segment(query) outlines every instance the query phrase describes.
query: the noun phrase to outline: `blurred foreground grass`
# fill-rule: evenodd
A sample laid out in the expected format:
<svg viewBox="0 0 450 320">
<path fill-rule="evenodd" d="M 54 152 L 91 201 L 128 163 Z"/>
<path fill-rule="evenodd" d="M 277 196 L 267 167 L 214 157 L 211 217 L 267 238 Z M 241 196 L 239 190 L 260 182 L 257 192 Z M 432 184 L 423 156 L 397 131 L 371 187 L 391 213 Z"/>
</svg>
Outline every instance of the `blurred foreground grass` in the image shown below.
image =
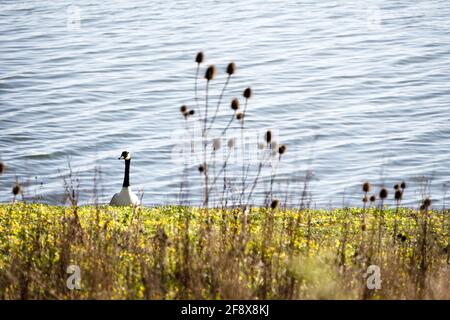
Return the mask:
<svg viewBox="0 0 450 320">
<path fill-rule="evenodd" d="M 450 299 L 449 237 L 450 217 L 449 211 L 416 210 L 403 208 L 381 209 L 291 210 L 256 208 L 244 213 L 239 210 L 202 209 L 176 206 L 145 208 L 95 206 L 69 207 L 17 203 L 0 205 L 0 299 L 285 299 Z M 67 273 L 69 265 L 79 266 L 81 289 L 68 290 L 67 281 L 71 274 Z M 371 264 L 380 268 L 381 289 L 370 289 L 374 274 L 366 272 Z"/>
</svg>

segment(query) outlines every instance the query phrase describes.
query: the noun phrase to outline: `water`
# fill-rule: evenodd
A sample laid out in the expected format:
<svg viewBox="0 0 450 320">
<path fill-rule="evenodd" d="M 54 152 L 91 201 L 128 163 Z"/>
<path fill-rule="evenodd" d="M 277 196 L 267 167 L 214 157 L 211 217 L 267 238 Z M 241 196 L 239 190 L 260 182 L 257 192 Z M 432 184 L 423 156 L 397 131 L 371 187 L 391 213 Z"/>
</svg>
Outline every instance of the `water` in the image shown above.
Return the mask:
<svg viewBox="0 0 450 320">
<path fill-rule="evenodd" d="M 288 149 L 278 173 L 279 178 L 301 181 L 290 185 L 293 203 L 298 201 L 302 178 L 308 171 L 314 177 L 309 186 L 315 205 L 319 207 L 360 204 L 360 183 L 367 179 L 389 187 L 403 179 L 409 184 L 405 198 L 416 200 L 420 198 L 422 183 L 416 182 L 423 176 L 431 178 L 430 192 L 437 201 L 443 196 L 443 185 L 450 180 L 450 86 L 450 8 L 445 1 L 270 1 L 166 1 L 123 1 L 93 2 L 89 1 L 56 1 L 0 1 L 0 158 L 9 168 L 0 181 L 0 201 L 11 201 L 10 187 L 16 178 L 24 184 L 29 197 L 39 195 L 43 201 L 60 204 L 63 192 L 61 175 L 66 174 L 69 160 L 78 179 L 82 202 L 92 201 L 95 170 L 102 172 L 96 185 L 101 202 L 107 201 L 121 188 L 123 165 L 117 159 L 123 149 L 133 153 L 131 181 L 133 188 L 144 190 L 143 200 L 146 205 L 174 203 L 183 169 L 173 161 L 174 134 L 184 126 L 178 107 L 184 103 L 192 106 L 196 51 L 205 50 L 206 62 L 216 64 L 220 72 L 211 87 L 212 98 L 216 98 L 225 79 L 223 71 L 229 61 L 235 61 L 239 69 L 230 84 L 218 119 L 225 122 L 229 114 L 228 104 L 231 97 L 241 95 L 242 89 L 251 84 L 254 93 L 248 108 L 246 127 L 257 130 L 274 129 Z M 196 167 L 189 168 L 190 176 L 197 176 Z M 198 201 L 193 184 L 192 201 Z M 205 86 L 201 81 L 201 96 Z"/>
</svg>

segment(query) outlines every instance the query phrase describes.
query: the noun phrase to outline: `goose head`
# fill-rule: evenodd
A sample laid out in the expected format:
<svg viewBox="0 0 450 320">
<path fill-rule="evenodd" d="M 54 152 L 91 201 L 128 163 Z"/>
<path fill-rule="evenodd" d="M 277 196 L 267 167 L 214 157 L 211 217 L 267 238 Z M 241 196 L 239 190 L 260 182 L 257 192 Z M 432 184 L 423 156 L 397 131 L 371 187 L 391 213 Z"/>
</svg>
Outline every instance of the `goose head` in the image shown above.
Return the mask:
<svg viewBox="0 0 450 320">
<path fill-rule="evenodd" d="M 131 159 L 131 155 L 130 152 L 126 151 L 123 151 L 121 155 L 118 159 L 121 160 L 129 160 Z"/>
</svg>

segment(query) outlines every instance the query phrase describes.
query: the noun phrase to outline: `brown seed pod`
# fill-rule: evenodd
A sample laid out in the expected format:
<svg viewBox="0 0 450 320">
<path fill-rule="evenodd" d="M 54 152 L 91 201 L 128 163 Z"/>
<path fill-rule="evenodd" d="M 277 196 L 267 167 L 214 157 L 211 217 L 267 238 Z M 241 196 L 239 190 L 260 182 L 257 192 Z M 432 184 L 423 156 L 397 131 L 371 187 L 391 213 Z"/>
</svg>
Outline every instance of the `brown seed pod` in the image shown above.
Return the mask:
<svg viewBox="0 0 450 320">
<path fill-rule="evenodd" d="M 402 200 L 402 196 L 403 192 L 401 190 L 397 189 L 394 196 L 396 201 L 398 201 Z"/>
<path fill-rule="evenodd" d="M 286 151 L 286 146 L 282 144 L 282 145 L 279 146 L 278 151 L 280 155 L 283 155 Z"/>
<path fill-rule="evenodd" d="M 21 189 L 20 185 L 19 184 L 15 184 L 12 189 L 12 192 L 14 196 L 16 196 L 20 193 Z"/>
<path fill-rule="evenodd" d="M 187 110 L 187 106 L 186 105 L 182 105 L 180 108 L 180 112 L 184 114 Z"/>
<path fill-rule="evenodd" d="M 194 115 L 195 114 L 195 110 L 189 110 L 189 115 Z"/>
<path fill-rule="evenodd" d="M 232 62 L 228 64 L 226 71 L 227 74 L 231 76 L 231 75 L 235 73 L 236 69 L 236 65 Z"/>
<path fill-rule="evenodd" d="M 427 198 L 423 200 L 423 207 L 426 208 L 430 207 L 431 205 L 431 199 L 429 198 Z"/>
<path fill-rule="evenodd" d="M 221 140 L 220 138 L 217 138 L 213 139 L 213 141 L 212 146 L 214 151 L 218 150 L 219 148 L 220 150 L 221 144 Z"/>
<path fill-rule="evenodd" d="M 406 187 L 406 183 L 403 181 L 400 185 L 401 189 L 405 189 Z"/>
<path fill-rule="evenodd" d="M 231 109 L 235 111 L 239 109 L 239 100 L 237 98 L 233 98 L 231 102 Z"/>
<path fill-rule="evenodd" d="M 3 174 L 5 172 L 6 166 L 4 165 L 5 164 L 0 162 L 0 174 Z"/>
<path fill-rule="evenodd" d="M 383 199 L 387 198 L 388 194 L 388 192 L 386 188 L 382 188 L 380 191 L 379 196 L 382 200 Z"/>
<path fill-rule="evenodd" d="M 364 196 L 362 200 L 363 203 L 367 203 L 368 201 L 368 197 L 366 196 Z"/>
<path fill-rule="evenodd" d="M 269 131 L 266 131 L 265 135 L 265 139 L 267 143 L 270 143 L 272 140 L 272 134 L 271 130 L 267 130 Z"/>
<path fill-rule="evenodd" d="M 272 201 L 270 206 L 272 210 L 275 210 L 279 205 L 279 200 L 276 199 Z"/>
<path fill-rule="evenodd" d="M 376 201 L 376 196 L 374 195 L 372 195 L 369 200 L 371 201 L 369 202 L 373 202 L 372 203 Z"/>
<path fill-rule="evenodd" d="M 206 168 L 204 165 L 200 165 L 198 168 L 199 172 L 201 173 L 205 172 Z"/>
<path fill-rule="evenodd" d="M 252 95 L 252 91 L 250 87 L 249 87 L 245 89 L 243 93 L 243 96 L 247 99 L 249 99 Z"/>
<path fill-rule="evenodd" d="M 197 62 L 195 63 L 201 64 L 204 60 L 204 55 L 202 51 L 198 52 L 198 53 L 195 60 Z"/>
<path fill-rule="evenodd" d="M 237 120 L 242 120 L 244 118 L 244 114 L 240 112 L 240 114 L 239 112 L 236 116 Z"/>
<path fill-rule="evenodd" d="M 228 148 L 230 148 L 230 149 L 234 147 L 235 143 L 235 139 L 234 138 L 230 138 L 228 141 L 227 146 L 228 144 Z"/>
<path fill-rule="evenodd" d="M 216 69 L 214 65 L 210 65 L 206 70 L 205 75 L 205 79 L 208 81 L 210 81 L 214 79 L 216 74 Z"/>
<path fill-rule="evenodd" d="M 399 189 L 399 185 L 397 184 L 395 184 L 394 187 L 395 190 L 398 190 Z"/>
<path fill-rule="evenodd" d="M 369 182 L 364 182 L 362 188 L 363 192 L 367 193 L 370 192 L 371 188 L 371 186 Z"/>
</svg>

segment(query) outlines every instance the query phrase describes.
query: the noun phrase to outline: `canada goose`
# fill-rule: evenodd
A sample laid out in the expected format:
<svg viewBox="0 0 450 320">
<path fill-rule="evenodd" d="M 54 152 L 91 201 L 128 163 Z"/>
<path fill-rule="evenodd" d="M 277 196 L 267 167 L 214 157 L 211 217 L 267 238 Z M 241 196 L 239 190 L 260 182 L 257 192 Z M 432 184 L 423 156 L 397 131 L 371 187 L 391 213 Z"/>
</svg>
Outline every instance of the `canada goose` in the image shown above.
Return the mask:
<svg viewBox="0 0 450 320">
<path fill-rule="evenodd" d="M 124 150 L 118 160 L 125 160 L 125 171 L 123 185 L 121 191 L 113 196 L 110 202 L 110 205 L 120 206 L 137 205 L 141 204 L 138 198 L 131 190 L 129 180 L 129 176 L 131 157 L 130 153 Z"/>
</svg>

